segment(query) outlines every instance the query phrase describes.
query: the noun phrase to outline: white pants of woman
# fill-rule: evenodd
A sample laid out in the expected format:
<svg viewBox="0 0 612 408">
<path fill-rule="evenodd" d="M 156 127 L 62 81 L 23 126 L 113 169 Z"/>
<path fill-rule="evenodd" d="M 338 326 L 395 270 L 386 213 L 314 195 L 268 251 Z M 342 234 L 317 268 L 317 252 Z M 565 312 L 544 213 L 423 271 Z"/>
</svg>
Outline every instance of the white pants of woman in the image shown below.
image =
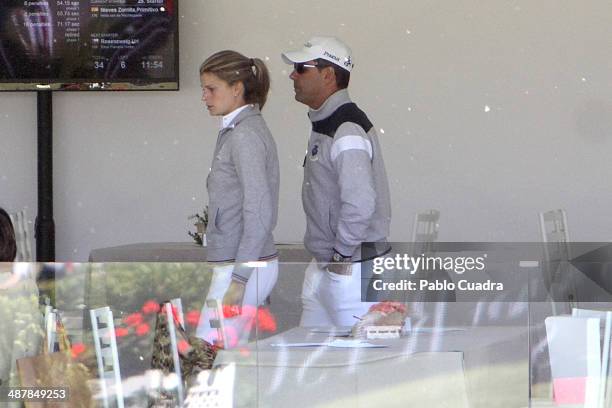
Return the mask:
<svg viewBox="0 0 612 408">
<path fill-rule="evenodd" d="M 276 283 L 278 276 L 278 259 L 262 262 L 266 265 L 255 268 L 246 285 L 242 306 L 243 310 L 250 308 L 255 309 L 262 304 L 270 294 Z M 254 317 L 253 313 L 244 313 L 237 316 L 223 319 L 225 331 L 226 347 L 242 345 L 248 342 Z M 231 283 L 231 276 L 235 265 L 213 266 L 213 274 L 209 291 L 206 299 L 216 299 L 221 306 L 223 297 Z M 216 316 L 216 310 L 212 310 L 204 303 L 195 335 L 211 343 L 218 339 L 218 332 L 216 328 L 212 328 L 209 320 L 211 316 Z"/>
<path fill-rule="evenodd" d="M 312 260 L 306 269 L 302 292 L 302 302 L 303 310 L 300 325 L 308 327 L 317 326 L 352 326 L 358 321 L 354 316 L 362 317 L 373 303 L 361 302 L 361 263 L 352 263 L 352 275 L 340 275 L 319 267 L 316 260 Z"/>
</svg>

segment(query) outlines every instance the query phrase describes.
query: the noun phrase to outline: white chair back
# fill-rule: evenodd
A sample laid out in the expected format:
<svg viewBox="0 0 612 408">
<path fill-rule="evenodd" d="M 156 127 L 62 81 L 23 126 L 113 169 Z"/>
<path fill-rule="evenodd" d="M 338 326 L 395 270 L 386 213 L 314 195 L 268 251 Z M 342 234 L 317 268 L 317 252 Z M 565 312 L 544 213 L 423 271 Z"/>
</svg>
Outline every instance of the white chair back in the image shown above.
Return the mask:
<svg viewBox="0 0 612 408">
<path fill-rule="evenodd" d="M 109 408 L 109 406 L 115 406 L 118 408 L 124 408 L 124 401 L 117 346 L 112 312 L 108 306 L 90 310 L 90 315 L 92 326 L 93 337 L 96 353 L 101 390 L 104 408 Z M 115 397 L 116 405 L 109 405 L 113 394 Z"/>
<path fill-rule="evenodd" d="M 562 260 L 570 259 L 569 236 L 566 211 L 562 209 L 558 209 L 539 213 L 542 242 L 549 244 L 545 246 L 546 254 L 547 259 Z"/>
<path fill-rule="evenodd" d="M 554 399 L 556 404 L 581 404 L 585 408 L 603 408 L 603 398 L 601 393 L 605 387 L 602 377 L 602 359 L 600 337 L 600 319 L 591 317 L 557 316 L 552 316 L 545 319 L 546 333 L 549 352 Z"/>
<path fill-rule="evenodd" d="M 236 366 L 234 362 L 227 365 L 210 370 L 205 370 L 199 373 L 197 377 L 197 381 L 189 390 L 185 402 L 185 408 L 205 408 L 209 407 L 222 408 L 231 408 L 234 406 L 233 401 L 233 396 Z"/>
<path fill-rule="evenodd" d="M 571 258 L 570 242 L 566 211 L 562 209 L 557 209 L 539 213 L 540 226 L 542 241 L 544 244 L 544 259 L 546 263 L 545 275 L 546 283 L 554 299 L 564 298 L 567 302 L 567 307 L 563 306 L 562 310 L 557 310 L 557 302 L 553 301 L 553 314 L 569 313 L 572 308 L 577 306 L 576 299 L 576 285 L 570 273 L 568 266 L 568 262 Z"/>
<path fill-rule="evenodd" d="M 44 313 L 43 317 L 46 336 L 46 347 L 47 353 L 52 353 L 57 339 L 57 310 L 52 308 L 49 304 L 44 307 Z"/>
<path fill-rule="evenodd" d="M 182 302 L 180 298 L 175 298 L 170 300 L 170 302 L 174 307 L 177 310 L 178 320 L 182 328 L 185 329 L 184 316 L 183 311 Z"/>
<path fill-rule="evenodd" d="M 30 262 L 34 261 L 32 254 L 31 232 L 30 231 L 26 215 L 26 211 L 25 209 L 18 212 L 10 214 L 11 221 L 14 228 L 17 247 L 16 262 Z"/>
<path fill-rule="evenodd" d="M 206 299 L 205 303 L 208 309 L 207 314 L 208 312 L 209 317 L 210 327 L 217 330 L 217 342 L 219 346 L 225 349 L 229 346 L 226 342 L 226 333 L 224 325 L 224 318 L 221 303 L 216 299 Z"/>
<path fill-rule="evenodd" d="M 422 250 L 416 252 L 428 252 L 432 243 L 436 241 L 438 237 L 440 212 L 434 208 L 417 213 L 415 216 L 413 227 L 412 242 L 415 243 L 415 247 Z M 417 247 L 416 243 L 421 243 Z"/>
<path fill-rule="evenodd" d="M 428 209 L 416 213 L 414 219 L 412 237 L 412 253 L 416 256 L 422 254 L 431 253 L 433 250 L 433 243 L 437 241 L 439 228 L 440 211 L 435 209 Z M 410 296 L 411 301 L 408 306 L 416 326 L 423 324 L 438 326 L 443 326 L 445 320 L 448 312 L 448 306 L 446 302 L 438 302 L 426 301 L 420 298 L 422 294 L 417 297 Z"/>
<path fill-rule="evenodd" d="M 173 317 L 172 306 L 175 306 L 179 315 L 179 322 L 182 326 L 182 304 L 180 298 L 176 298 L 167 303 L 164 304 L 166 316 L 168 324 L 168 329 L 170 340 L 170 344 L 174 367 L 174 371 L 177 378 L 177 390 L 179 407 L 182 407 L 184 402 L 184 395 L 183 382 L 178 351 L 178 345 L 175 322 Z"/>
<path fill-rule="evenodd" d="M 603 330 L 602 356 L 601 371 L 601 384 L 598 399 L 599 408 L 603 408 L 605 406 L 611 406 L 612 397 L 611 390 L 607 389 L 612 385 L 612 382 L 608 382 L 608 372 L 610 368 L 610 346 L 612 330 L 612 311 L 607 311 L 575 308 L 572 311 L 572 317 L 597 318 L 600 322 L 600 326 Z M 606 400 L 606 395 L 608 396 Z"/>
</svg>

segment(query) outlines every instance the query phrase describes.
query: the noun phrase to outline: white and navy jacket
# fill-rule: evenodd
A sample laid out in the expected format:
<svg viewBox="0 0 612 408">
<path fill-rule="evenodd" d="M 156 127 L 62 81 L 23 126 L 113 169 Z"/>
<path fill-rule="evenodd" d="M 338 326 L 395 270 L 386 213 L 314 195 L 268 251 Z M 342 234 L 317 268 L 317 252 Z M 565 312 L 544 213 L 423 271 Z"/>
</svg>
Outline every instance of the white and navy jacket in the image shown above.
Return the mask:
<svg viewBox="0 0 612 408">
<path fill-rule="evenodd" d="M 304 239 L 304 245 L 319 263 L 326 264 L 331 260 L 334 250 L 345 256 L 351 256 L 354 262 L 361 260 L 360 244 L 364 242 L 386 242 L 389 233 L 391 214 L 389 187 L 377 133 L 365 114 L 351 101 L 347 89 L 342 89 L 331 95 L 319 109 L 309 111 L 309 117 L 312 123 L 312 130 L 304 163 L 304 177 L 302 189 L 302 198 L 307 220 L 307 228 Z"/>
</svg>

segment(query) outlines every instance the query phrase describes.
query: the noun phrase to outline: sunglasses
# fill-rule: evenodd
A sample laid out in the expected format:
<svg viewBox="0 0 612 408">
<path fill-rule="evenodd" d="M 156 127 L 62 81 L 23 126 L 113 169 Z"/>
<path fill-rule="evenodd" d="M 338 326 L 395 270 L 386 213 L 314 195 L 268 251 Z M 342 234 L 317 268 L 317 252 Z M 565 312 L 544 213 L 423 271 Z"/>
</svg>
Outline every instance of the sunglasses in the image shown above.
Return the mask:
<svg viewBox="0 0 612 408">
<path fill-rule="evenodd" d="M 296 63 L 293 64 L 295 72 L 299 74 L 303 74 L 304 73 L 306 68 L 314 68 L 319 64 Z"/>
</svg>

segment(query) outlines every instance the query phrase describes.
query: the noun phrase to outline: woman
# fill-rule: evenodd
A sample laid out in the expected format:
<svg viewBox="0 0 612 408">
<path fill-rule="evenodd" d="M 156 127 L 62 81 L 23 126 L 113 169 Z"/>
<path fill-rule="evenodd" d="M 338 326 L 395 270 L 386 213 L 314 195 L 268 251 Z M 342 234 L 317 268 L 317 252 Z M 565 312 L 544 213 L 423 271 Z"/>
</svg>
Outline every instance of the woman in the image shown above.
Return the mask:
<svg viewBox="0 0 612 408">
<path fill-rule="evenodd" d="M 224 306 L 236 305 L 242 306 L 240 315 L 224 321 L 226 329 L 225 346 L 247 342 L 254 317 L 251 311 L 265 300 L 276 282 L 278 274 L 277 252 L 274 245 L 272 232 L 276 224 L 278 207 L 279 179 L 278 159 L 275 142 L 260 112 L 266 101 L 270 83 L 268 70 L 262 60 L 248 58 L 234 51 L 221 51 L 207 58 L 200 68 L 202 98 L 211 116 L 221 116 L 221 129 L 218 135 L 212 165 L 207 181 L 209 200 L 209 223 L 207 229 L 207 261 L 219 264 L 213 267 L 213 277 L 207 299 L 222 299 Z M 209 319 L 212 312 L 205 305 L 196 334 L 210 342 L 217 338 L 216 329 L 211 329 Z M 265 260 L 264 266 L 250 267 L 244 263 Z"/>
<path fill-rule="evenodd" d="M 16 244 L 14 230 L 11 220 L 8 214 L 4 209 L 0 208 L 0 262 L 13 262 L 16 256 Z"/>
</svg>

